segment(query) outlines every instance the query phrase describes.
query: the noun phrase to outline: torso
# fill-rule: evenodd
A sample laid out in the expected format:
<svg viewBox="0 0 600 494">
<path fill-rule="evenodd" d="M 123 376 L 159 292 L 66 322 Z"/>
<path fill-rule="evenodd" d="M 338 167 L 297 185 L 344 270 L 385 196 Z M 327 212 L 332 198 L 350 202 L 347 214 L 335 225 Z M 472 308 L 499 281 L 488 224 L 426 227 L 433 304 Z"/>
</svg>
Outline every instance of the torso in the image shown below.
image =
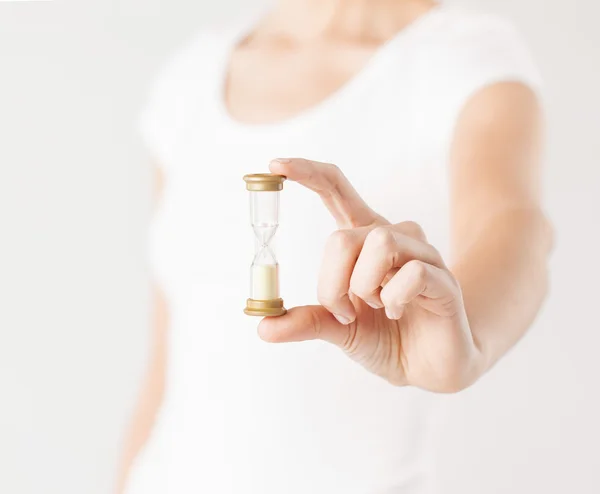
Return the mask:
<svg viewBox="0 0 600 494">
<path fill-rule="evenodd" d="M 161 93 L 145 123 L 147 138 L 166 167 L 166 189 L 152 232 L 152 262 L 165 292 L 171 317 L 166 395 L 153 435 L 133 472 L 127 494 L 334 494 L 422 494 L 429 468 L 427 447 L 434 396 L 415 389 L 396 388 L 368 373 L 325 342 L 269 346 L 256 337 L 257 320 L 243 314 L 253 250 L 243 174 L 265 171 L 273 157 L 297 156 L 337 163 L 371 207 L 394 223 L 406 220 L 418 221 L 444 255 L 448 250 L 448 214 L 447 141 L 457 107 L 456 94 L 472 90 L 452 73 L 463 57 L 463 45 L 452 45 L 455 26 L 478 32 L 480 21 L 441 10 L 433 13 L 370 55 L 357 53 L 353 62 L 331 73 L 330 83 L 306 97 L 290 97 L 291 103 L 279 113 L 275 106 L 292 91 L 301 94 L 297 85 L 270 99 L 258 85 L 247 97 L 252 84 L 242 79 L 245 56 L 230 68 L 231 54 L 247 30 L 238 28 L 226 33 L 203 33 L 177 57 L 158 86 Z M 287 306 L 316 303 L 316 284 L 323 245 L 336 226 L 314 194 L 294 184 L 286 184 L 281 197 L 281 225 L 276 239 L 281 279 L 281 292 Z M 229 96 L 224 99 L 224 82 L 230 72 Z M 257 125 L 241 122 L 259 119 Z"/>
</svg>

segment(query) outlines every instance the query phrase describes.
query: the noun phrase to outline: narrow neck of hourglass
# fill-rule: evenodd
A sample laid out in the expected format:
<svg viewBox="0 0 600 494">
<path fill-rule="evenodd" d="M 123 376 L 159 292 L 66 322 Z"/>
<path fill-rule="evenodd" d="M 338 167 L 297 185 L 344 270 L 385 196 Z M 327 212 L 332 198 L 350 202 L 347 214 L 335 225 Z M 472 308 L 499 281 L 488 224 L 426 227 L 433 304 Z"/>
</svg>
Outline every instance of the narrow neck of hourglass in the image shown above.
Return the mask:
<svg viewBox="0 0 600 494">
<path fill-rule="evenodd" d="M 255 244 L 255 260 L 264 259 L 261 264 L 275 264 L 274 245 L 274 237 L 278 227 L 279 215 L 279 191 L 252 191 L 250 194 L 250 205 L 251 221 L 256 241 Z"/>
<path fill-rule="evenodd" d="M 253 225 L 254 234 L 255 238 L 255 244 L 257 249 L 267 246 L 271 246 L 274 244 L 275 234 L 279 225 L 261 224 L 258 225 Z"/>
<path fill-rule="evenodd" d="M 271 238 L 270 242 L 266 243 L 261 242 L 257 237 L 255 241 L 254 261 L 255 263 L 268 264 L 276 264 L 277 262 L 275 251 L 275 243 L 273 238 Z"/>
</svg>

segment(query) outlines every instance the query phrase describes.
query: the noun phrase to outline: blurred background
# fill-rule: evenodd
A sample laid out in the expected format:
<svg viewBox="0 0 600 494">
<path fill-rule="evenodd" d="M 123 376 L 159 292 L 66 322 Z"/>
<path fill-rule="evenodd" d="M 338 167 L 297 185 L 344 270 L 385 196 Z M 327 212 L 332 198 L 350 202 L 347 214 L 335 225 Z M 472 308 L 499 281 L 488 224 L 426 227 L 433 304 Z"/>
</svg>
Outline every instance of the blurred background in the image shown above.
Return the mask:
<svg viewBox="0 0 600 494">
<path fill-rule="evenodd" d="M 146 225 L 150 212 L 151 174 L 134 124 L 151 79 L 170 52 L 203 25 L 257 8 L 257 0 L 105 0 L 81 2 L 0 2 L 0 494 L 109 494 L 113 483 L 121 434 L 130 415 L 148 351 L 148 280 L 143 257 Z M 600 8 L 595 0 L 476 0 L 447 2 L 506 15 L 514 21 L 529 42 L 545 78 L 549 128 L 546 165 L 547 208 L 559 234 L 552 262 L 552 292 L 531 333 L 487 376 L 466 392 L 445 398 L 448 407 L 439 459 L 440 480 L 447 493 L 600 493 L 600 357 L 600 287 L 600 36 L 597 24 Z"/>
</svg>

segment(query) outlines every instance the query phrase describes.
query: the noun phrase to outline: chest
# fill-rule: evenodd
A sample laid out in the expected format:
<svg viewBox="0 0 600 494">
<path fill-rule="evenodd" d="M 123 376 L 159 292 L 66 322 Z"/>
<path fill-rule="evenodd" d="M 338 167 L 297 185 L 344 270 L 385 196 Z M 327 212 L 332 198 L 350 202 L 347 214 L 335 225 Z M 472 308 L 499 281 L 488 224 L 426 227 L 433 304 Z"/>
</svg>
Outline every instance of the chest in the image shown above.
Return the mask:
<svg viewBox="0 0 600 494">
<path fill-rule="evenodd" d="M 361 76 L 376 50 L 376 46 L 365 44 L 344 45 L 345 44 L 321 44 L 292 49 L 279 47 L 266 49 L 241 48 L 235 49 L 227 69 L 225 96 L 226 104 L 229 112 L 236 120 L 254 123 L 272 122 L 289 118 L 325 102 Z"/>
</svg>

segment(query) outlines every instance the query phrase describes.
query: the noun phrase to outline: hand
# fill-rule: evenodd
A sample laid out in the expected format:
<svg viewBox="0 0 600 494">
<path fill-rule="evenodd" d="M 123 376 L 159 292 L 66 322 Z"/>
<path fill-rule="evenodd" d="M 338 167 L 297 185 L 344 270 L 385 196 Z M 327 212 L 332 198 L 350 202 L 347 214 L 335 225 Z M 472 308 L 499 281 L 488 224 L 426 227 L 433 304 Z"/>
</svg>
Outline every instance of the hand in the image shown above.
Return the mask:
<svg viewBox="0 0 600 494">
<path fill-rule="evenodd" d="M 459 284 L 447 267 L 438 251 L 427 242 L 424 232 L 415 222 L 391 224 L 368 207 L 340 170 L 334 165 L 299 159 L 279 159 L 271 163 L 270 169 L 318 193 L 328 209 L 335 218 L 340 229 L 332 234 L 327 243 L 318 284 L 318 299 L 321 305 L 291 308 L 285 316 L 263 319 L 259 326 L 259 336 L 268 342 L 292 342 L 321 339 L 338 346 L 351 358 L 373 373 L 396 385 L 412 385 L 436 392 L 455 392 L 473 383 L 481 372 L 481 355 L 471 334 Z"/>
</svg>

